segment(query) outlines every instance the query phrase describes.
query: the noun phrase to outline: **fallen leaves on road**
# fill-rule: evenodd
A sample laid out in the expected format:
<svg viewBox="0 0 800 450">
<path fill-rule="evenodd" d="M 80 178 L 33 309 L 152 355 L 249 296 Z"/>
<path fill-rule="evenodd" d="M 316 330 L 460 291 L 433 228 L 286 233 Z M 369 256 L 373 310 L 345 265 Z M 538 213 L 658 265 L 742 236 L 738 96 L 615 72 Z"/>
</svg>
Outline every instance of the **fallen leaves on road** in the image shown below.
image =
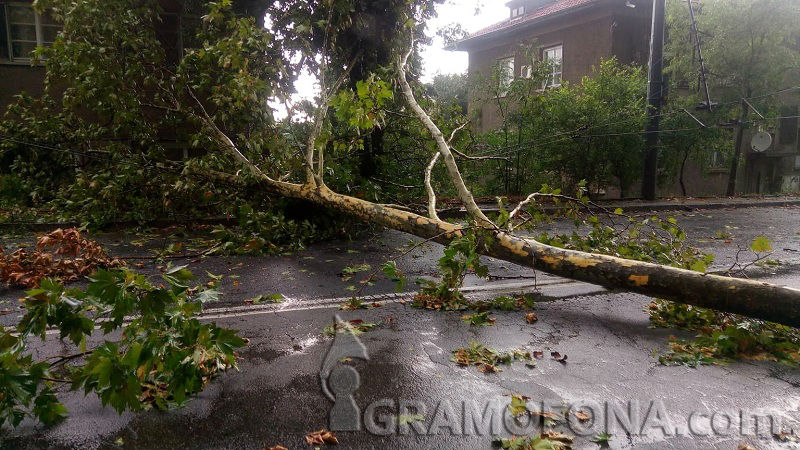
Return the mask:
<svg viewBox="0 0 800 450">
<path fill-rule="evenodd" d="M 528 313 L 525 315 L 525 319 L 528 324 L 532 324 L 538 321 L 538 317 L 535 313 L 531 312 L 532 313 Z"/>
<path fill-rule="evenodd" d="M 502 371 L 496 366 L 500 364 L 510 365 L 513 360 L 522 360 L 531 361 L 531 353 L 523 350 L 514 350 L 507 352 L 499 352 L 491 348 L 487 347 L 472 340 L 470 346 L 465 348 L 460 348 L 453 351 L 453 356 L 450 360 L 461 366 L 476 366 L 478 370 L 484 373 L 492 373 Z"/>
<path fill-rule="evenodd" d="M 566 363 L 567 359 L 567 355 L 566 354 L 562 355 L 558 352 L 551 352 L 551 357 L 557 361 L 562 363 Z"/>
<path fill-rule="evenodd" d="M 280 294 L 274 294 L 266 295 L 262 294 L 255 297 L 244 300 L 244 303 L 251 304 L 257 304 L 262 302 L 269 303 L 281 303 L 285 301 L 284 297 Z"/>
<path fill-rule="evenodd" d="M 337 333 L 350 333 L 354 335 L 359 335 L 374 328 L 377 324 L 373 323 L 367 323 L 360 319 L 355 319 L 353 320 L 345 321 L 329 324 L 323 330 L 323 334 L 332 338 Z"/>
<path fill-rule="evenodd" d="M 274 445 L 276 446 L 266 447 L 265 446 L 265 450 L 288 450 L 287 448 L 280 445 Z"/>
<path fill-rule="evenodd" d="M 783 431 L 773 435 L 778 441 L 783 442 L 794 442 L 792 443 L 800 442 L 800 437 L 796 436 L 793 431 L 789 432 Z"/>
<path fill-rule="evenodd" d="M 402 414 L 397 417 L 397 421 L 399 425 L 410 424 L 414 422 L 424 422 L 425 416 L 421 414 L 416 414 L 406 415 Z"/>
<path fill-rule="evenodd" d="M 349 310 L 368 309 L 381 306 L 381 304 L 376 302 L 371 303 L 367 303 L 355 296 L 353 296 L 347 301 L 340 305 L 339 310 Z"/>
<path fill-rule="evenodd" d="M 514 417 L 520 416 L 529 412 L 527 406 L 527 401 L 529 397 L 523 395 L 517 394 L 511 394 L 511 402 L 508 406 L 509 410 Z"/>
<path fill-rule="evenodd" d="M 461 320 L 470 325 L 479 326 L 494 325 L 496 319 L 489 317 L 489 311 L 484 311 L 484 312 L 472 314 L 466 314 L 461 316 Z"/>
<path fill-rule="evenodd" d="M 99 268 L 119 267 L 125 265 L 122 261 L 108 257 L 103 249 L 97 242 L 82 238 L 80 232 L 74 228 L 64 230 L 58 229 L 37 239 L 35 251 L 29 252 L 21 248 L 7 256 L 0 247 L 0 282 L 12 285 L 28 288 L 37 287 L 43 278 L 54 278 L 63 283 L 77 280 L 81 277 L 93 273 Z M 45 250 L 55 249 L 51 254 Z"/>
<path fill-rule="evenodd" d="M 609 442 L 612 438 L 613 437 L 611 434 L 605 433 L 600 433 L 591 439 L 591 443 L 592 442 L 602 445 L 607 446 Z"/>
<path fill-rule="evenodd" d="M 555 431 L 546 431 L 537 436 L 531 437 L 513 437 L 509 439 L 503 438 L 495 438 L 492 445 L 504 449 L 527 450 L 538 450 L 542 449 L 563 450 L 567 450 L 572 448 L 572 437 Z"/>
<path fill-rule="evenodd" d="M 561 443 L 566 446 L 571 446 L 571 445 L 575 437 L 557 431 L 551 430 L 546 430 L 541 433 L 541 437 L 552 441 L 556 441 Z"/>
<path fill-rule="evenodd" d="M 744 444 L 744 443 L 738 445 L 737 450 L 755 450 L 757 449 L 753 446 L 749 444 Z"/>
<path fill-rule="evenodd" d="M 331 445 L 339 443 L 334 433 L 323 429 L 309 433 L 305 436 L 306 442 L 310 445 L 320 445 L 331 444 Z"/>
<path fill-rule="evenodd" d="M 580 411 L 575 411 L 573 414 L 579 421 L 584 422 L 588 421 L 591 417 L 589 414 L 582 410 L 578 410 Z"/>
</svg>

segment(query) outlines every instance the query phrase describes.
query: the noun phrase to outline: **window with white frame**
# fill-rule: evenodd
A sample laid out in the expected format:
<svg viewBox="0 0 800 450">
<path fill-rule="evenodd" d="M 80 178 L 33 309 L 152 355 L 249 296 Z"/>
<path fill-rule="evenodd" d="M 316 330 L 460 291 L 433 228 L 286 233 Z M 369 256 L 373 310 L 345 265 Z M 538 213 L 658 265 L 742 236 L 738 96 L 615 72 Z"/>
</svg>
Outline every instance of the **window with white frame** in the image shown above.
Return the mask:
<svg viewBox="0 0 800 450">
<path fill-rule="evenodd" d="M 542 56 L 544 61 L 548 63 L 550 67 L 550 72 L 544 83 L 544 87 L 558 86 L 561 85 L 562 75 L 563 47 L 560 45 L 543 49 Z"/>
<path fill-rule="evenodd" d="M 533 66 L 529 64 L 525 64 L 520 67 L 520 78 L 529 79 L 533 78 Z"/>
<path fill-rule="evenodd" d="M 511 9 L 511 18 L 519 17 L 520 16 L 524 15 L 525 10 L 523 5 L 519 7 Z"/>
<path fill-rule="evenodd" d="M 515 73 L 515 61 L 514 57 L 509 57 L 498 60 L 498 81 L 499 95 L 504 96 L 507 94 L 512 82 L 513 82 Z"/>
<path fill-rule="evenodd" d="M 30 60 L 32 52 L 39 46 L 51 46 L 62 27 L 48 14 L 38 14 L 30 3 L 0 3 L 0 31 L 2 35 L 0 41 L 0 58 L 7 60 L 20 60 L 25 61 Z"/>
</svg>

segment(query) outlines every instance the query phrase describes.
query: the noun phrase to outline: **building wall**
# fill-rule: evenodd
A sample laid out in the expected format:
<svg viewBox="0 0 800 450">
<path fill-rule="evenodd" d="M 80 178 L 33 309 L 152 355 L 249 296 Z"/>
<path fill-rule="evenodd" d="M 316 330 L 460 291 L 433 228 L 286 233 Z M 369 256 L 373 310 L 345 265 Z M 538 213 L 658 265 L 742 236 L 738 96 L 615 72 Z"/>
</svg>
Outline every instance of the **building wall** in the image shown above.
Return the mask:
<svg viewBox="0 0 800 450">
<path fill-rule="evenodd" d="M 633 12 L 621 11 L 616 8 L 597 8 L 577 12 L 565 17 L 538 25 L 532 28 L 492 40 L 470 49 L 469 54 L 469 74 L 473 81 L 489 77 L 498 60 L 511 56 L 516 56 L 515 77 L 520 75 L 521 57 L 518 53 L 520 46 L 535 43 L 540 49 L 562 44 L 562 80 L 572 84 L 577 83 L 585 76 L 591 75 L 593 67 L 599 65 L 600 61 L 615 56 L 622 63 L 646 64 L 648 52 L 649 14 L 646 7 L 640 6 Z M 478 94 L 474 90 L 470 97 L 469 112 L 477 117 L 479 132 L 485 132 L 497 128 L 502 122 L 502 117 L 491 98 L 486 98 L 485 89 Z"/>
<path fill-rule="evenodd" d="M 44 88 L 45 69 L 43 64 L 32 65 L 29 60 L 11 60 L 9 56 L 7 38 L 6 19 L 3 13 L 5 5 L 11 3 L 32 3 L 32 0 L 0 0 L 0 81 L 0 116 L 5 111 L 8 105 L 14 101 L 14 96 L 22 92 L 37 96 L 42 95 Z M 177 62 L 182 50 L 181 45 L 182 41 L 180 37 L 182 31 L 189 30 L 199 22 L 199 12 L 189 18 L 183 10 L 183 0 L 159 0 L 164 12 L 161 22 L 156 30 L 156 35 L 166 50 L 169 60 Z M 240 10 L 245 10 L 253 1 L 241 1 L 236 2 Z"/>
<path fill-rule="evenodd" d="M 5 64 L 0 62 L 0 98 L 0 116 L 6 109 L 7 105 L 11 104 L 14 100 L 14 96 L 24 91 L 32 95 L 37 96 L 43 92 L 43 86 L 45 71 L 43 66 L 32 66 L 29 64 Z"/>
</svg>

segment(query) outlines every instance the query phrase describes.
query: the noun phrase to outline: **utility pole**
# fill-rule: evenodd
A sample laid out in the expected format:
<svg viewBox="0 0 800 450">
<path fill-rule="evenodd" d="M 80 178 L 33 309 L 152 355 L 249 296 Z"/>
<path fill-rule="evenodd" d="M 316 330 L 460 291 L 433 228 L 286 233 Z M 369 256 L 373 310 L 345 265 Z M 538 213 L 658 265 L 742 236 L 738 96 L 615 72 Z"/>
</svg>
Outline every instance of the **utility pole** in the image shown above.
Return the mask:
<svg viewBox="0 0 800 450">
<path fill-rule="evenodd" d="M 706 101 L 703 107 L 708 109 L 710 113 L 713 107 L 709 91 L 706 75 L 705 63 L 703 58 L 701 41 L 693 9 L 692 2 L 694 0 L 687 0 L 688 7 L 691 21 L 691 27 L 694 37 L 697 55 L 699 62 L 701 83 L 704 91 Z"/>
<path fill-rule="evenodd" d="M 665 19 L 665 6 L 666 0 L 654 0 L 653 5 L 649 61 L 649 73 L 647 93 L 648 100 L 647 113 L 647 122 L 645 131 L 646 145 L 644 160 L 644 172 L 642 182 L 642 197 L 648 200 L 656 199 L 657 183 L 659 126 L 660 113 L 663 90 L 663 54 Z"/>
</svg>

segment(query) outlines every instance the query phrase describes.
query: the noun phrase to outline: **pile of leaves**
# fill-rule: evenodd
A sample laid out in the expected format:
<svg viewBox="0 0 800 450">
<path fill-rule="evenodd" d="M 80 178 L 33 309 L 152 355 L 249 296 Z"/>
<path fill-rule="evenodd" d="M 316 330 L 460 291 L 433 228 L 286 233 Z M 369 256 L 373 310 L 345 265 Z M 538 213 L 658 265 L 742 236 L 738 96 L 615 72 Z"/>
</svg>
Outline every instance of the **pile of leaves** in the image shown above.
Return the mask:
<svg viewBox="0 0 800 450">
<path fill-rule="evenodd" d="M 0 426 L 6 423 L 16 426 L 28 415 L 46 424 L 56 422 L 67 413 L 54 394 L 54 384 L 63 383 L 75 390 L 97 393 L 104 406 L 110 405 L 119 412 L 154 407 L 164 409 L 185 404 L 190 396 L 199 392 L 220 372 L 236 366 L 236 349 L 245 345 L 245 340 L 237 336 L 235 331 L 199 322 L 195 315 L 202 311 L 202 303 L 219 298 L 216 290 L 187 286 L 193 275 L 183 267 L 174 267 L 163 274 L 157 286 L 144 276 L 126 269 L 102 270 L 93 274 L 86 290 L 67 289 L 52 279 L 42 279 L 39 288 L 28 291 L 23 303 L 26 313 L 17 326 L 16 333 L 0 327 Z M 52 363 L 36 362 L 26 349 L 28 340 L 33 337 L 45 338 L 49 327 L 59 329 L 61 339 L 67 339 L 81 351 L 77 354 L 64 357 Z M 87 348 L 87 339 L 97 326 L 106 334 L 121 330 L 120 340 L 106 340 L 92 349 Z"/>
<path fill-rule="evenodd" d="M 327 444 L 334 445 L 338 444 L 339 442 L 335 434 L 331 432 L 324 429 L 321 429 L 310 433 L 305 436 L 306 442 L 310 445 L 315 446 L 319 446 Z"/>
<path fill-rule="evenodd" d="M 692 367 L 699 365 L 722 364 L 741 359 L 777 361 L 790 366 L 800 366 L 800 330 L 782 325 L 753 319 L 733 314 L 728 314 L 696 306 L 680 304 L 663 300 L 654 300 L 649 306 L 650 322 L 657 327 L 673 327 L 698 333 L 694 339 L 688 340 L 671 337 L 668 351 L 659 357 L 659 363 L 666 365 L 686 365 Z M 754 239 L 749 248 L 756 261 L 764 260 L 772 249 L 769 240 L 761 235 Z M 737 260 L 733 267 L 746 268 L 749 264 L 744 264 Z"/>
<path fill-rule="evenodd" d="M 776 361 L 794 367 L 800 366 L 800 333 L 797 329 L 767 322 L 757 321 L 737 316 L 723 315 L 711 312 L 715 316 L 712 320 L 699 326 L 694 324 L 691 329 L 700 333 L 693 339 L 679 339 L 671 336 L 668 351 L 659 357 L 659 363 L 666 365 L 686 365 L 690 367 L 701 365 L 724 364 L 740 359 L 746 359 L 760 361 Z"/>
<path fill-rule="evenodd" d="M 0 281 L 9 285 L 31 288 L 37 287 L 43 278 L 53 278 L 63 282 L 69 282 L 74 281 L 93 272 L 99 268 L 111 268 L 125 265 L 122 261 L 109 257 L 97 242 L 83 238 L 78 230 L 74 228 L 64 230 L 58 229 L 46 235 L 37 238 L 35 251 L 29 252 L 21 248 L 6 256 L 0 246 Z"/>
<path fill-rule="evenodd" d="M 536 436 L 531 437 L 521 436 L 517 436 L 510 438 L 495 438 L 492 443 L 495 447 L 512 450 L 567 450 L 572 448 L 574 437 L 565 434 L 557 431 L 547 430 Z"/>
<path fill-rule="evenodd" d="M 502 371 L 497 365 L 509 365 L 516 360 L 531 361 L 532 357 L 530 352 L 522 350 L 514 350 L 507 352 L 501 352 L 485 346 L 472 340 L 469 347 L 454 350 L 451 360 L 461 366 L 476 366 L 478 370 L 484 373 L 493 373 Z"/>
</svg>

